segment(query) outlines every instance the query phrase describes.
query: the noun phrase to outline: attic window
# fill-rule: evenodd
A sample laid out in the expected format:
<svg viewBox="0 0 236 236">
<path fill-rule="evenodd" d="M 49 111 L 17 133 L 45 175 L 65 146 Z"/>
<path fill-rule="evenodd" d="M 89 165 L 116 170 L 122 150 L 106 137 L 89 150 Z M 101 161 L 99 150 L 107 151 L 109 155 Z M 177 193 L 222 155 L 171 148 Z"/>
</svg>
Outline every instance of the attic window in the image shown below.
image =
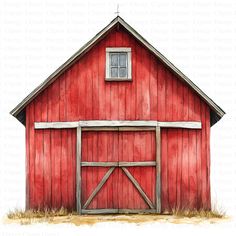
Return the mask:
<svg viewBox="0 0 236 236">
<path fill-rule="evenodd" d="M 106 80 L 109 81 L 129 81 L 132 79 L 131 76 L 131 48 L 127 48 L 121 47 L 123 48 L 106 48 Z"/>
</svg>

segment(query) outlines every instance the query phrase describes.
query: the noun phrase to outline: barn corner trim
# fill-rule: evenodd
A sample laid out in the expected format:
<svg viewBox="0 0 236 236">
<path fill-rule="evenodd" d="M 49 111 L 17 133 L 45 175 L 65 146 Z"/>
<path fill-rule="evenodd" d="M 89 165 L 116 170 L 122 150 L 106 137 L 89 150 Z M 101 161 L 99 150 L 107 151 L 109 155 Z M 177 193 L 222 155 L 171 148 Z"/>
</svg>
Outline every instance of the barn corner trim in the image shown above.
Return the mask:
<svg viewBox="0 0 236 236">
<path fill-rule="evenodd" d="M 148 49 L 165 65 L 182 80 L 188 84 L 211 108 L 210 117 L 211 127 L 216 123 L 223 117 L 225 113 L 223 109 L 222 109 L 196 85 L 185 75 L 176 67 L 163 55 L 156 49 L 134 29 L 119 16 L 115 17 L 107 26 L 98 33 L 89 41 L 83 46 L 64 63 L 45 80 L 37 87 L 26 97 L 9 113 L 16 118 L 25 126 L 25 107 L 40 93 L 53 82 L 67 69 L 77 60 L 93 47 L 94 44 L 105 36 L 108 32 L 110 30 L 118 24 L 120 24 L 134 37 L 143 45 Z"/>
</svg>

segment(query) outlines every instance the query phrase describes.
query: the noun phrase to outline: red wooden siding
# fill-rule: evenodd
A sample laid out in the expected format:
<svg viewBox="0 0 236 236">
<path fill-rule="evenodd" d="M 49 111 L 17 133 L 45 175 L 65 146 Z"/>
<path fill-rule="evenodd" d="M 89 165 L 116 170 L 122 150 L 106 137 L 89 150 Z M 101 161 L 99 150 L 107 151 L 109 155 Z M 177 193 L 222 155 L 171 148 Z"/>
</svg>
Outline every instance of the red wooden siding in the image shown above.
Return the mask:
<svg viewBox="0 0 236 236">
<path fill-rule="evenodd" d="M 161 189 L 162 211 L 167 211 L 177 206 L 195 208 L 210 208 L 210 178 L 209 174 L 210 162 L 210 108 L 192 90 L 165 67 L 147 50 L 121 27 L 113 30 L 78 61 L 65 72 L 26 107 L 27 187 L 27 206 L 34 208 L 46 206 L 57 207 L 66 206 L 70 209 L 75 209 L 75 146 L 76 139 L 74 130 L 34 130 L 34 121 L 66 121 L 89 120 L 137 120 L 182 121 L 202 121 L 202 130 L 166 129 L 162 129 L 161 157 L 162 169 L 161 176 L 162 184 Z M 132 82 L 105 82 L 105 47 L 132 47 Z M 96 134 L 89 137 L 89 133 L 82 136 L 82 150 L 87 152 L 87 158 L 94 159 L 94 152 L 100 152 L 99 157 L 111 160 L 117 155 L 122 156 L 122 149 L 117 143 L 117 136 L 108 132 L 103 138 L 108 148 L 104 150 L 103 146 L 96 146 L 97 140 L 103 137 Z M 150 198 L 153 198 L 152 189 L 148 181 L 153 175 L 154 170 L 148 172 L 146 177 L 142 178 L 140 168 L 131 168 L 131 172 L 150 194 Z M 119 134 L 123 142 L 140 142 L 141 147 L 145 143 L 154 145 L 155 141 L 152 135 L 142 135 L 137 139 L 131 139 L 127 132 Z M 104 174 L 104 170 L 100 169 L 93 174 L 90 180 L 81 183 L 87 186 L 86 191 L 90 191 Z M 137 146 L 133 150 L 130 146 L 125 146 L 126 152 L 131 154 L 126 158 L 136 161 L 141 157 Z M 104 192 L 108 199 L 114 199 L 116 185 L 114 183 L 112 193 L 107 186 Z M 114 182 L 118 177 L 124 182 L 126 177 L 117 171 L 109 179 Z M 134 189 L 128 187 L 121 190 L 121 194 L 134 196 Z M 91 204 L 92 208 L 98 207 L 102 196 L 98 196 Z M 82 177 L 84 179 L 93 172 L 91 168 L 87 168 Z M 128 203 L 131 207 L 139 204 L 143 207 L 141 203 L 133 201 L 131 196 Z M 107 202 L 107 208 L 111 204 L 116 205 L 115 201 Z M 87 147 L 88 143 L 91 144 L 92 148 Z"/>
<path fill-rule="evenodd" d="M 76 131 L 72 129 L 67 129 L 65 130 L 37 130 L 34 132 L 29 132 L 30 144 L 36 144 L 35 148 L 29 148 L 27 160 L 28 158 L 27 172 L 29 172 L 28 184 L 29 186 L 29 192 L 27 198 L 29 202 L 29 207 L 34 208 L 57 208 L 64 207 L 70 210 L 75 210 L 75 205 L 76 201 L 75 196 L 76 192 L 75 173 L 75 167 Z M 29 119 L 26 125 L 26 129 L 33 130 L 33 128 L 29 129 L 28 125 L 32 123 Z M 36 120 L 36 114 L 31 112 L 31 118 Z M 40 117 L 37 121 L 41 121 Z"/>
</svg>

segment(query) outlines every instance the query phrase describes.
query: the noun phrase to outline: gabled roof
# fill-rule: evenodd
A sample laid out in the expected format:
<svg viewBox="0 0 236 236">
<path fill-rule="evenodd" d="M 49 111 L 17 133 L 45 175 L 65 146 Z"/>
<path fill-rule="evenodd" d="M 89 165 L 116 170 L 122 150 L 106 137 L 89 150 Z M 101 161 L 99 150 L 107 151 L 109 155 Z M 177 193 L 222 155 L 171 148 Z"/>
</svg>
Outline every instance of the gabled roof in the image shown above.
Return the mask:
<svg viewBox="0 0 236 236">
<path fill-rule="evenodd" d="M 109 30 L 116 26 L 118 24 L 122 25 L 128 32 L 132 35 L 147 48 L 161 61 L 169 68 L 182 80 L 188 84 L 211 108 L 211 125 L 213 125 L 222 118 L 225 113 L 214 101 L 210 98 L 198 87 L 186 76 L 177 68 L 165 57 L 156 49 L 149 43 L 137 32 L 119 16 L 115 17 L 108 25 L 97 34 L 88 42 L 82 47 L 63 64 L 44 81 L 37 87 L 25 98 L 9 113 L 17 118 L 21 123 L 25 124 L 25 107 L 40 93 L 47 87 L 77 60 L 83 55 L 99 40 L 103 38 L 107 34 Z"/>
</svg>

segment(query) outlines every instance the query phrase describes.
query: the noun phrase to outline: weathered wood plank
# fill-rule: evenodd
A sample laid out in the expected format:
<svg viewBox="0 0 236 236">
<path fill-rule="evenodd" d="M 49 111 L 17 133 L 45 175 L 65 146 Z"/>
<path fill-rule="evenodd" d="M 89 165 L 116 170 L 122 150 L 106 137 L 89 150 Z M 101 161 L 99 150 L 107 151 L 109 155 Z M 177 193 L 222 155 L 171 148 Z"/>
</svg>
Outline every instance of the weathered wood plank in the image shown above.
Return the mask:
<svg viewBox="0 0 236 236">
<path fill-rule="evenodd" d="M 123 120 L 90 120 L 86 121 L 79 121 L 79 125 L 82 127 L 107 127 L 112 126 L 110 127 L 116 126 L 114 127 L 127 126 L 151 126 L 155 127 L 157 125 L 157 121 L 147 121 L 137 120 L 133 121 Z"/>
<path fill-rule="evenodd" d="M 161 132 L 160 127 L 156 127 L 156 212 L 159 213 L 161 212 Z"/>
<path fill-rule="evenodd" d="M 177 121 L 171 122 L 173 121 L 165 122 L 151 121 L 134 120 L 136 121 L 116 120 L 111 120 L 113 121 L 107 120 L 94 120 L 90 121 L 80 121 L 79 124 L 82 127 L 91 127 L 110 126 L 114 126 L 118 127 L 123 126 L 132 126 L 137 127 L 135 126 L 142 127 L 154 127 L 156 126 L 168 128 L 180 128 L 197 129 L 201 129 L 201 122 L 193 121 Z"/>
<path fill-rule="evenodd" d="M 109 128 L 112 127 L 119 127 L 119 131 L 126 131 L 131 130 L 129 131 L 142 130 L 154 130 L 154 127 L 159 126 L 157 127 L 174 128 L 178 128 L 197 129 L 201 129 L 201 122 L 193 121 L 182 121 L 168 122 L 148 121 L 136 120 L 132 121 L 124 120 L 90 120 L 86 121 L 66 122 L 35 122 L 35 129 L 51 129 L 72 128 L 76 128 L 80 125 L 83 129 L 83 131 L 95 130 L 98 131 L 108 131 L 113 130 L 117 131 L 117 128 Z M 142 128 L 135 128 L 137 127 L 144 127 Z M 146 128 L 149 127 L 153 127 L 153 129 L 151 128 Z M 125 128 L 127 127 L 133 127 L 131 128 Z"/>
<path fill-rule="evenodd" d="M 154 131 L 155 129 L 155 127 L 119 127 L 118 130 L 121 131 Z"/>
<path fill-rule="evenodd" d="M 145 201 L 151 209 L 154 209 L 155 208 L 153 204 L 143 190 L 139 184 L 131 174 L 125 167 L 121 167 L 124 172 L 126 175 L 131 181 L 139 192 Z"/>
<path fill-rule="evenodd" d="M 86 162 L 81 162 L 81 166 L 86 167 L 90 166 L 91 167 L 115 167 L 119 166 L 118 162 L 88 162 L 84 161 Z"/>
<path fill-rule="evenodd" d="M 113 78 L 107 77 L 106 76 L 105 81 L 111 82 L 115 82 L 119 81 L 124 82 L 131 82 L 132 80 L 132 78 Z"/>
<path fill-rule="evenodd" d="M 157 126 L 164 128 L 178 128 L 195 129 L 201 129 L 201 122 L 193 121 L 176 121 L 174 122 L 157 122 Z"/>
<path fill-rule="evenodd" d="M 144 162 L 140 161 L 142 162 L 120 162 L 117 164 L 121 167 L 128 167 L 141 166 L 145 166 L 143 167 L 148 166 L 156 166 L 156 162 L 154 161 L 142 161 Z"/>
<path fill-rule="evenodd" d="M 82 209 L 82 214 L 114 214 L 119 213 L 118 209 Z"/>
<path fill-rule="evenodd" d="M 77 207 L 77 211 L 80 215 L 81 213 L 81 129 L 79 126 L 77 129 L 77 133 L 76 150 L 76 193 Z"/>
<path fill-rule="evenodd" d="M 81 162 L 81 166 L 85 167 L 86 166 L 103 167 L 110 167 L 108 166 L 113 167 L 111 166 L 118 167 L 116 166 L 125 167 L 144 166 L 156 166 L 156 162 L 155 161 L 133 162 L 88 162 L 84 161 L 86 162 Z"/>
<path fill-rule="evenodd" d="M 148 213 L 155 213 L 155 210 L 151 209 L 82 209 L 82 214 L 115 214 L 119 213 L 122 214 L 131 214 Z"/>
<path fill-rule="evenodd" d="M 157 211 L 154 209 L 118 209 L 118 213 L 123 214 L 132 214 L 147 213 L 154 213 Z"/>
<path fill-rule="evenodd" d="M 56 129 L 73 128 L 77 128 L 79 126 L 79 122 L 35 122 L 35 129 Z"/>
<path fill-rule="evenodd" d="M 137 127 L 133 126 L 127 127 L 119 127 L 113 126 L 115 127 L 86 127 L 82 128 L 82 131 L 155 131 L 155 127 Z"/>
<path fill-rule="evenodd" d="M 83 126 L 82 131 L 118 131 L 118 127 L 84 127 Z"/>
<path fill-rule="evenodd" d="M 114 171 L 115 167 L 111 167 L 113 168 L 110 168 L 106 174 L 104 176 L 100 182 L 90 196 L 85 203 L 83 207 L 83 209 L 87 208 L 87 207 L 91 202 L 95 196 L 100 190 L 107 180 L 112 173 Z"/>
<path fill-rule="evenodd" d="M 129 47 L 107 47 L 106 50 L 106 52 L 131 52 L 131 48 Z"/>
</svg>

